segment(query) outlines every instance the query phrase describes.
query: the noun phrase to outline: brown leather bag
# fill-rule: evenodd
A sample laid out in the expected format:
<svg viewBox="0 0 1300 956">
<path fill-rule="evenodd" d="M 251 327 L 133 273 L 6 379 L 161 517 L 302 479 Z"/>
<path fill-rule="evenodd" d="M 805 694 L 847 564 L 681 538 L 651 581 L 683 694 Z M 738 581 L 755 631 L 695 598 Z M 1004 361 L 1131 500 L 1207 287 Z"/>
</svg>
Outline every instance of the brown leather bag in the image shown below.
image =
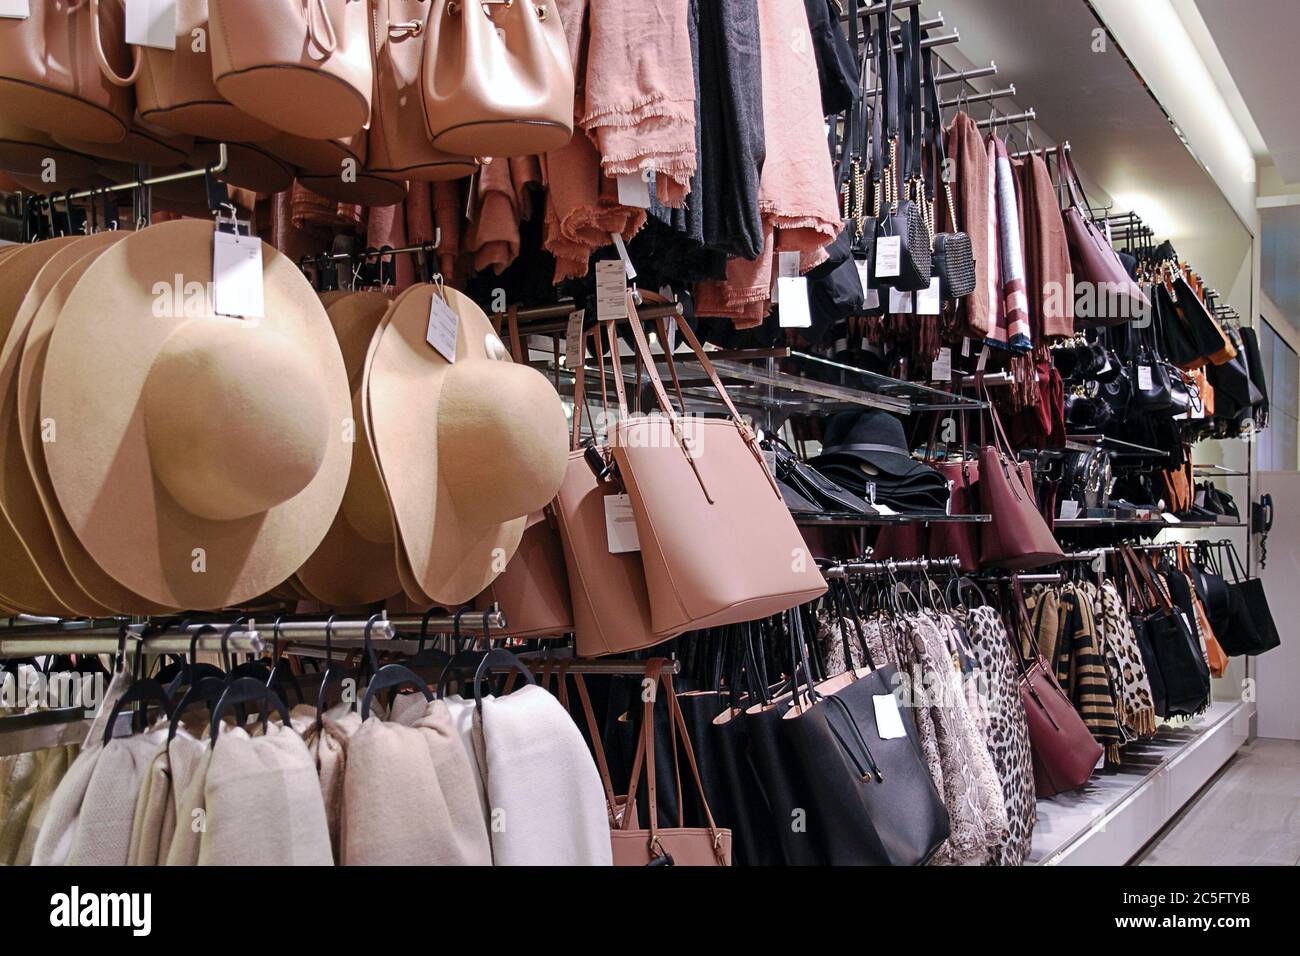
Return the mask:
<svg viewBox="0 0 1300 956">
<path fill-rule="evenodd" d="M 262 142 L 275 135 L 275 128 L 257 119 L 230 103 L 218 90 L 214 81 L 208 0 L 177 0 L 175 51 L 139 46 L 133 47 L 136 63 L 135 89 L 140 117 L 146 122 L 174 131 L 225 142 Z"/>
<path fill-rule="evenodd" d="M 614 866 L 731 866 L 732 831 L 717 826 L 710 810 L 685 721 L 673 687 L 671 675 L 663 672 L 664 658 L 647 660 L 645 679 L 647 685 L 662 694 L 666 701 L 679 796 L 677 827 L 664 828 L 659 826 L 656 778 L 656 753 L 654 745 L 654 707 L 656 694 L 643 692 L 643 707 L 640 732 L 631 770 L 629 791 L 625 798 L 610 804 L 611 817 L 618 821 L 611 834 Z M 695 784 L 707 825 L 700 828 L 684 827 L 684 800 L 680 785 L 681 775 L 677 762 L 679 742 Z M 648 827 L 643 829 L 639 824 L 636 797 L 643 765 L 645 769 Z M 605 783 L 607 799 L 612 792 L 603 755 L 597 762 Z M 593 733 L 593 747 L 602 748 L 600 737 Z"/>
<path fill-rule="evenodd" d="M 371 20 L 368 0 L 210 0 L 211 41 L 215 84 L 222 95 L 249 114 L 286 133 L 313 139 L 328 139 L 356 134 L 369 122 L 374 78 L 370 44 Z"/>
<path fill-rule="evenodd" d="M 1205 644 L 1207 662 L 1211 676 L 1217 678 L 1224 676 L 1229 663 L 1229 658 L 1216 636 L 1199 593 L 1194 585 L 1191 588 L 1191 597 L 1196 617 L 1196 622 Z M 1195 582 L 1196 577 L 1190 556 L 1190 548 L 1180 545 L 1176 549 L 1177 564 L 1191 582 Z"/>
<path fill-rule="evenodd" d="M 549 507 L 529 516 L 518 548 L 500 576 L 475 601 L 476 608 L 484 611 L 495 603 L 506 615 L 506 627 L 501 636 L 519 638 L 565 635 L 574 630 L 572 605 L 563 549 L 554 515 Z M 513 361 L 527 363 L 528 356 L 519 333 L 516 310 L 513 306 L 508 314 L 510 350 Z M 568 707 L 563 692 L 560 700 Z"/>
<path fill-rule="evenodd" d="M 598 480 L 580 443 L 582 413 L 585 407 L 583 362 L 578 362 L 575 371 L 575 397 L 571 450 L 563 484 L 552 504 L 561 537 L 573 610 L 576 653 L 585 658 L 620 653 L 652 647 L 675 635 L 660 635 L 653 629 L 643 561 L 640 552 L 610 553 L 606 525 L 605 498 L 623 493 L 623 488 L 613 480 Z M 611 322 L 604 329 L 613 348 L 614 380 L 621 409 L 627 406 L 617 353 L 617 335 Z M 600 361 L 602 398 L 606 395 L 601 324 L 590 330 Z M 596 445 L 596 452 L 608 462 L 608 450 Z M 601 401 L 608 421 L 608 402 Z"/>
<path fill-rule="evenodd" d="M 457 155 L 504 157 L 544 153 L 564 146 L 573 134 L 575 88 L 574 69 L 556 0 L 533 2 L 501 2 L 497 0 L 434 0 L 427 23 L 422 90 L 429 135 L 437 148 Z"/>
<path fill-rule="evenodd" d="M 64 135 L 95 143 L 118 143 L 124 139 L 132 119 L 134 101 L 130 89 L 110 82 L 101 71 L 98 60 L 105 59 L 116 73 L 125 74 L 131 70 L 132 58 L 125 43 L 123 0 L 48 0 L 31 5 L 31 15 L 22 19 L 0 18 L 0 113 L 8 121 L 56 135 Z M 102 51 L 97 51 L 97 39 L 102 36 L 106 41 Z"/>
<path fill-rule="evenodd" d="M 984 420 L 982 416 L 977 492 L 980 508 L 993 517 L 991 522 L 980 526 L 980 563 L 1015 570 L 1025 570 L 1064 560 L 1064 553 L 1039 509 L 1034 491 L 1028 462 L 1017 462 L 996 410 L 984 388 L 981 375 L 978 385 L 988 406 L 987 414 L 992 424 L 992 444 L 988 444 L 984 434 Z"/>
<path fill-rule="evenodd" d="M 433 146 L 422 108 L 412 108 L 421 101 L 422 64 L 425 47 L 425 33 L 430 4 L 425 0 L 375 0 L 375 21 L 372 39 L 375 64 L 375 83 L 373 113 L 369 131 L 370 170 L 376 174 L 418 181 L 438 181 L 462 178 L 472 174 L 479 165 L 474 158 L 448 154 Z"/>
<path fill-rule="evenodd" d="M 1084 199 L 1069 153 L 1061 146 L 1057 146 L 1057 156 L 1060 178 L 1065 180 L 1072 201 L 1063 213 L 1072 274 L 1076 283 L 1092 283 L 1096 288 L 1094 316 L 1078 318 L 1085 324 L 1117 325 L 1149 313 L 1151 304 L 1144 291 L 1129 275 L 1114 249 L 1083 209 Z"/>
<path fill-rule="evenodd" d="M 1013 635 L 1011 642 L 1020 673 L 1019 694 L 1026 716 L 1033 760 L 1036 794 L 1041 798 L 1078 789 L 1087 783 L 1103 754 L 1103 749 L 1093 736 L 1056 680 L 1049 663 L 1037 654 L 1032 662 L 1026 659 L 1020 641 Z M 1012 600 L 1021 633 L 1029 634 L 1031 646 L 1033 632 L 1027 620 L 1023 595 L 1018 580 L 1013 586 Z"/>
<path fill-rule="evenodd" d="M 697 338 L 686 322 L 679 325 L 680 338 L 689 345 L 730 416 L 724 419 L 684 418 L 676 412 L 665 390 L 629 290 L 626 300 L 633 340 L 664 414 L 621 419 L 612 430 L 610 445 L 632 503 L 656 633 L 667 636 L 689 630 L 762 619 L 824 595 L 828 587 L 764 462 L 754 431 L 741 418 Z M 665 356 L 677 385 L 671 355 Z"/>
</svg>

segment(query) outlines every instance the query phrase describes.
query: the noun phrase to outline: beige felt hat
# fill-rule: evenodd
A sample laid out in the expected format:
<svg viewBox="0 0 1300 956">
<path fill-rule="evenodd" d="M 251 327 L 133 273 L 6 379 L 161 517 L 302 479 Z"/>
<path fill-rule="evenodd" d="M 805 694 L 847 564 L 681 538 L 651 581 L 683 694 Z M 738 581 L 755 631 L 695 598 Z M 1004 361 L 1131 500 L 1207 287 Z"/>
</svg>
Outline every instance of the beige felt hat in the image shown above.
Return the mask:
<svg viewBox="0 0 1300 956">
<path fill-rule="evenodd" d="M 41 292 L 41 299 L 27 326 L 26 335 L 20 344 L 11 336 L 15 348 L 22 344 L 17 369 L 16 418 L 22 453 L 15 457 L 26 464 L 26 475 L 40 502 L 34 505 L 20 476 L 11 472 L 11 444 L 3 446 L 5 482 L 14 481 L 13 493 L 22 496 L 20 508 L 42 517 L 54 539 L 58 554 L 77 583 L 93 600 L 120 613 L 148 615 L 166 613 L 177 608 L 148 601 L 111 578 L 88 554 L 73 531 L 57 501 L 45 459 L 45 444 L 59 437 L 53 422 L 43 422 L 40 411 L 40 393 L 49 339 L 62 306 L 84 272 L 107 247 L 127 237 L 125 232 L 105 232 L 79 240 L 54 256 L 38 276 L 32 290 Z M 4 356 L 0 366 L 7 366 L 8 356 Z"/>
<path fill-rule="evenodd" d="M 334 298 L 326 309 L 338 340 L 353 392 L 354 449 L 350 474 L 341 506 L 322 542 L 296 575 L 300 586 L 323 604 L 339 607 L 362 605 L 382 600 L 402 590 L 396 571 L 396 551 L 391 512 L 362 418 L 359 390 L 368 349 L 393 300 L 378 292 L 356 292 Z"/>
<path fill-rule="evenodd" d="M 415 585 L 433 604 L 456 605 L 470 601 L 498 575 L 517 548 L 529 514 L 543 507 L 558 491 L 567 462 L 566 419 L 557 392 L 540 372 L 512 363 L 484 313 L 469 298 L 453 290 L 445 290 L 446 303 L 458 317 L 456 361 L 449 364 L 426 340 L 435 286 L 418 284 L 405 292 L 394 304 L 373 347 L 363 384 L 376 456 L 393 510 L 399 541 Z"/>
<path fill-rule="evenodd" d="M 150 227 L 108 248 L 86 270 L 62 307 L 48 346 L 41 393 L 41 415 L 57 427 L 58 438 L 44 449 L 57 501 L 88 554 L 119 583 L 152 602 L 191 609 L 218 608 L 254 598 L 285 581 L 320 544 L 337 510 L 347 481 L 352 450 L 347 432 L 351 416 L 344 365 L 324 310 L 298 268 L 273 248 L 262 243 L 265 319 L 244 319 L 215 316 L 200 295 L 212 281 L 213 225 L 203 221 L 174 221 Z M 172 289 L 178 274 L 186 288 Z"/>
</svg>

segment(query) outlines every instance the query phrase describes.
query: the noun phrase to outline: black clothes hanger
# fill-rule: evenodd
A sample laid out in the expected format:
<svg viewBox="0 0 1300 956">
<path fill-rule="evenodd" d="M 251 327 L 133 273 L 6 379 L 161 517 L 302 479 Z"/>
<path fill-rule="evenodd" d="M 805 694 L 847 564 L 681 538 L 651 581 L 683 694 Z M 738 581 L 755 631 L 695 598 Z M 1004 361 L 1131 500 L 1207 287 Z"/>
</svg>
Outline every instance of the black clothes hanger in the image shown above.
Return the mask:
<svg viewBox="0 0 1300 956">
<path fill-rule="evenodd" d="M 172 712 L 172 703 L 164 687 L 156 680 L 135 674 L 130 685 L 114 705 L 104 729 L 102 744 L 107 745 L 112 738 L 117 719 L 125 708 L 135 703 L 157 702 L 165 715 L 170 719 Z M 120 627 L 119 643 L 124 653 L 127 625 L 123 623 Z M 147 727 L 147 706 L 140 709 L 142 721 Z M 143 655 L 137 656 L 137 670 L 141 665 Z"/>
<path fill-rule="evenodd" d="M 250 662 L 233 668 L 229 666 L 228 640 L 232 632 L 243 627 L 245 619 L 241 618 L 229 626 L 222 634 L 222 656 L 227 665 L 225 685 L 216 703 L 211 709 L 210 735 L 212 746 L 216 744 L 224 714 L 233 711 L 236 717 L 237 725 L 242 727 L 247 722 L 247 704 L 262 704 L 261 717 L 263 732 L 268 728 L 271 708 L 278 713 L 286 727 L 291 727 L 288 708 L 275 690 L 268 686 L 265 667 L 261 675 L 253 676 L 247 669 L 244 676 L 236 676 L 240 668 L 247 668 L 258 662 Z"/>
<path fill-rule="evenodd" d="M 332 683 L 341 683 L 350 679 L 356 682 L 359 675 L 355 669 L 342 665 L 336 665 L 332 655 L 332 628 L 336 615 L 331 615 L 326 623 L 325 634 L 326 668 L 319 685 L 316 703 L 317 714 L 316 719 L 316 729 L 319 734 L 323 726 L 323 715 L 326 709 L 326 691 Z M 354 694 L 350 709 L 354 709 L 357 704 Z"/>
<path fill-rule="evenodd" d="M 433 615 L 441 609 L 431 607 L 422 617 L 419 641 L 416 653 L 404 662 L 408 668 L 415 670 L 421 668 L 438 668 L 440 674 L 453 658 L 440 648 L 424 646 L 429 638 L 428 631 L 429 622 Z"/>
<path fill-rule="evenodd" d="M 287 689 L 292 689 L 299 705 L 305 703 L 305 697 L 300 680 L 286 663 L 280 644 L 282 616 L 277 616 L 273 626 L 273 661 L 266 684 L 277 692 L 285 704 L 289 705 Z"/>
<path fill-rule="evenodd" d="M 461 607 L 453 616 L 453 630 L 452 639 L 456 652 L 445 666 L 439 676 L 436 694 L 439 699 L 445 697 L 447 688 L 454 673 L 465 670 L 472 666 L 476 666 L 480 655 L 487 652 L 490 648 L 486 616 L 484 620 L 484 629 L 481 650 L 463 648 L 461 644 L 460 629 L 461 617 L 470 609 Z"/>
<path fill-rule="evenodd" d="M 211 711 L 226 685 L 225 672 L 214 665 L 197 662 L 197 644 L 203 634 L 217 632 L 217 627 L 206 624 L 199 627 L 191 637 L 188 667 L 189 673 L 182 682 L 188 684 L 188 688 L 173 708 L 169 721 L 168 743 L 176 737 L 185 710 L 194 703 L 202 703 Z"/>
<path fill-rule="evenodd" d="M 477 710 L 482 711 L 482 689 L 485 678 L 490 677 L 490 669 L 499 666 L 505 666 L 521 674 L 527 684 L 536 685 L 536 681 L 533 674 L 515 654 L 503 648 L 495 648 L 487 651 L 480 662 L 474 676 L 474 698 Z"/>
<path fill-rule="evenodd" d="M 371 630 L 375 623 L 381 619 L 383 615 L 376 613 L 367 622 L 364 634 L 365 647 L 374 675 L 370 681 L 361 705 L 361 717 L 363 722 L 368 719 L 372 700 L 375 694 L 384 689 L 395 689 L 406 686 L 412 687 L 420 692 L 428 703 L 435 699 L 424 680 L 405 663 L 393 663 L 379 667 L 375 650 L 371 638 Z"/>
</svg>

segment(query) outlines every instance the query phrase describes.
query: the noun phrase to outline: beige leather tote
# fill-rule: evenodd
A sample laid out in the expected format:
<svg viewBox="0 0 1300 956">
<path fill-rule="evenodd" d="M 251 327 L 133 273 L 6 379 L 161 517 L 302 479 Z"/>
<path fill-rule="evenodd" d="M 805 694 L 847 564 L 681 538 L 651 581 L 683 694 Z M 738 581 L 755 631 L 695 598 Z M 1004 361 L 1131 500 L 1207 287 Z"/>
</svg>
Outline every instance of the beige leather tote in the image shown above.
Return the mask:
<svg viewBox="0 0 1300 956">
<path fill-rule="evenodd" d="M 582 409 L 586 407 L 583 389 L 583 362 L 576 363 L 574 423 L 569 459 L 562 486 L 552 504 L 561 538 L 572 605 L 576 652 L 581 658 L 629 652 L 653 646 L 673 636 L 654 632 L 642 558 L 639 552 L 610 553 L 608 541 L 605 498 L 623 493 L 617 481 L 598 479 L 579 444 Z M 614 357 L 614 378 L 621 412 L 626 413 L 626 400 L 617 360 L 617 335 L 611 322 L 606 329 Z M 592 330 L 600 356 L 601 325 Z M 605 391 L 602 359 L 602 395 Z M 607 448 L 598 450 L 608 457 Z"/>
<path fill-rule="evenodd" d="M 695 354 L 728 413 L 729 418 L 689 418 L 674 409 L 661 380 L 629 290 L 627 304 L 634 341 L 664 414 L 622 419 L 611 430 L 610 445 L 635 515 L 655 633 L 667 634 L 760 619 L 813 600 L 828 588 L 766 465 L 752 428 L 740 418 L 703 347 L 685 322 L 677 330 Z"/>
<path fill-rule="evenodd" d="M 116 74 L 130 71 L 132 60 L 124 40 L 124 9 L 122 0 L 46 0 L 31 5 L 31 15 L 23 19 L 0 18 L 0 114 L 8 121 L 56 135 L 67 135 L 87 142 L 118 143 L 126 136 L 133 112 L 133 96 L 129 89 L 112 84 L 101 72 L 98 61 L 105 58 Z M 102 35 L 108 43 L 97 56 L 97 38 Z"/>
<path fill-rule="evenodd" d="M 313 139 L 329 139 L 354 135 L 369 123 L 373 80 L 371 56 L 369 0 L 210 0 L 210 21 L 214 79 L 219 92 L 249 114 L 286 133 Z"/>
<path fill-rule="evenodd" d="M 564 146 L 572 136 L 575 92 L 574 69 L 555 0 L 434 0 L 428 20 L 423 72 L 423 99 L 429 134 L 435 147 L 458 155 L 503 157 L 543 153 Z"/>
<path fill-rule="evenodd" d="M 376 174 L 417 181 L 435 181 L 456 179 L 471 175 L 477 168 L 477 161 L 470 157 L 451 155 L 433 147 L 421 106 L 421 69 L 425 46 L 425 32 L 429 10 L 428 0 L 373 0 L 375 7 L 373 42 L 375 65 L 375 84 L 373 112 L 369 134 L 370 170 Z"/>
</svg>

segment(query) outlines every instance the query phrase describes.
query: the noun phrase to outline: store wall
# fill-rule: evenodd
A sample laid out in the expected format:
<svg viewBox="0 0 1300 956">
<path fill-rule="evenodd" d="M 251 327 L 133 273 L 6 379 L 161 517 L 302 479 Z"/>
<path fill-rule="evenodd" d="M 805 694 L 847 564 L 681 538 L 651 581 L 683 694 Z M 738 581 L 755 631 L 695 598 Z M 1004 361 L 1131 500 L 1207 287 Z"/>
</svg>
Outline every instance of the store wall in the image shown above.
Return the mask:
<svg viewBox="0 0 1300 956">
<path fill-rule="evenodd" d="M 1295 624 L 1300 618 L 1300 522 L 1295 516 L 1300 512 L 1300 471 L 1259 473 L 1259 491 L 1272 495 L 1277 519 L 1268 539 L 1268 562 L 1259 572 L 1282 640 L 1281 646 L 1254 660 L 1257 695 L 1258 736 L 1300 740 L 1300 633 Z"/>
</svg>

